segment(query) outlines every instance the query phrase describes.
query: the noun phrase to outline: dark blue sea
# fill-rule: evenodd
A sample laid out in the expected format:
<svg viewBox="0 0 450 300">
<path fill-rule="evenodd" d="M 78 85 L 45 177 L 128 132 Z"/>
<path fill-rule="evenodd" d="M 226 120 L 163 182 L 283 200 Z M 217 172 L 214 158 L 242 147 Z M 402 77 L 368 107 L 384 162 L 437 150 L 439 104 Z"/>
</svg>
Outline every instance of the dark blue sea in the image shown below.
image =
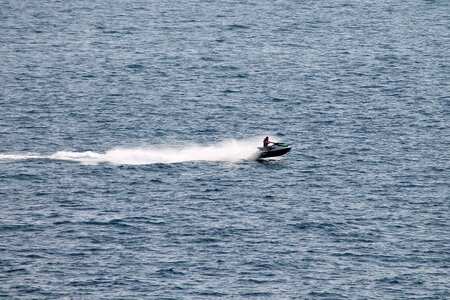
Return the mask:
<svg viewBox="0 0 450 300">
<path fill-rule="evenodd" d="M 112 1 L 0 0 L 0 299 L 450 299 L 450 5 L 448 0 L 375 1 L 361 0 L 338 0 Z M 288 143 L 293 149 L 285 155 L 274 159 L 256 160 L 257 150 L 265 136 L 276 142 Z"/>
</svg>

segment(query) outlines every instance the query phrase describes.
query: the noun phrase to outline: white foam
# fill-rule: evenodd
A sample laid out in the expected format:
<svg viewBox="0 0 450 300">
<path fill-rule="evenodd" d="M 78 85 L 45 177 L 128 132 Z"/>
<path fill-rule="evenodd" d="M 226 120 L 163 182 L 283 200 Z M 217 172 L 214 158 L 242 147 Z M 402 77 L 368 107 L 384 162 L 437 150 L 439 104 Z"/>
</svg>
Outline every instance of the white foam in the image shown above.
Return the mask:
<svg viewBox="0 0 450 300">
<path fill-rule="evenodd" d="M 138 165 L 160 163 L 176 163 L 192 161 L 220 161 L 235 162 L 245 160 L 255 159 L 257 155 L 257 151 L 256 147 L 261 143 L 260 138 L 249 138 L 251 139 L 239 140 L 232 139 L 211 145 L 198 145 L 176 146 L 171 147 L 154 145 L 146 147 L 124 148 L 117 148 L 101 153 L 89 151 L 83 152 L 60 151 L 50 155 L 32 154 L 0 154 L 0 160 L 21 160 L 42 158 L 60 160 L 75 161 L 84 164 L 91 164 L 108 163 L 118 165 Z"/>
<path fill-rule="evenodd" d="M 19 160 L 33 159 L 46 158 L 43 155 L 35 153 L 0 153 L 0 162 L 5 162 Z"/>
</svg>

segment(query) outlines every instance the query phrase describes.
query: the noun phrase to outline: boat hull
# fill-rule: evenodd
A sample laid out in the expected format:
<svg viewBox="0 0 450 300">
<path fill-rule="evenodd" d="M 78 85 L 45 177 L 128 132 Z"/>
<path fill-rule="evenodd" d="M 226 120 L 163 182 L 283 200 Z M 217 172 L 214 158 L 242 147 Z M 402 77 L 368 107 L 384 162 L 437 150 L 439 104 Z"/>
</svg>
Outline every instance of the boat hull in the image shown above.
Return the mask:
<svg viewBox="0 0 450 300">
<path fill-rule="evenodd" d="M 291 147 L 261 147 L 259 148 L 260 152 L 258 158 L 266 158 L 275 157 L 283 155 L 287 153 L 291 150 Z"/>
</svg>

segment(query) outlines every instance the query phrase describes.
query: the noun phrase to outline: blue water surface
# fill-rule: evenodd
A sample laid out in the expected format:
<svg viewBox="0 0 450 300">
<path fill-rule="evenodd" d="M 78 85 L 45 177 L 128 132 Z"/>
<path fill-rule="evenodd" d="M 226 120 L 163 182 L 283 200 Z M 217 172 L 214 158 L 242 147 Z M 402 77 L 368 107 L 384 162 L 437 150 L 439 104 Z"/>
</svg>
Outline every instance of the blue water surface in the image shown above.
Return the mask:
<svg viewBox="0 0 450 300">
<path fill-rule="evenodd" d="M 0 298 L 10 299 L 450 299 L 450 118 L 450 7 L 448 1 L 350 1 L 346 0 L 214 1 L 14 1 L 1 1 L 0 5 Z M 292 145 L 292 151 L 278 160 L 232 159 L 229 145 L 241 146 L 268 136 Z M 161 159 L 169 153 L 176 161 Z"/>
</svg>

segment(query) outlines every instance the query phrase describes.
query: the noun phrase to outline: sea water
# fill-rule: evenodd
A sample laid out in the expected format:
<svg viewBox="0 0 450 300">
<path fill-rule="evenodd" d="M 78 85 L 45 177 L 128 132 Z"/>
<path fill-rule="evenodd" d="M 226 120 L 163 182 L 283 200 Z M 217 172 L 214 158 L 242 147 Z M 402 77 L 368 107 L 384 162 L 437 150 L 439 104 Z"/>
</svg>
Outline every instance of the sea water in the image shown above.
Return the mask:
<svg viewBox="0 0 450 300">
<path fill-rule="evenodd" d="M 449 1 L 292 1 L 40 1 L 1 1 L 0 13 L 0 299 L 212 299 L 216 298 L 289 299 L 450 299 L 450 186 L 450 89 L 449 85 L 450 11 Z M 255 161 L 256 149 L 267 134 L 271 140 L 291 144 L 292 151 L 279 159 Z"/>
</svg>

